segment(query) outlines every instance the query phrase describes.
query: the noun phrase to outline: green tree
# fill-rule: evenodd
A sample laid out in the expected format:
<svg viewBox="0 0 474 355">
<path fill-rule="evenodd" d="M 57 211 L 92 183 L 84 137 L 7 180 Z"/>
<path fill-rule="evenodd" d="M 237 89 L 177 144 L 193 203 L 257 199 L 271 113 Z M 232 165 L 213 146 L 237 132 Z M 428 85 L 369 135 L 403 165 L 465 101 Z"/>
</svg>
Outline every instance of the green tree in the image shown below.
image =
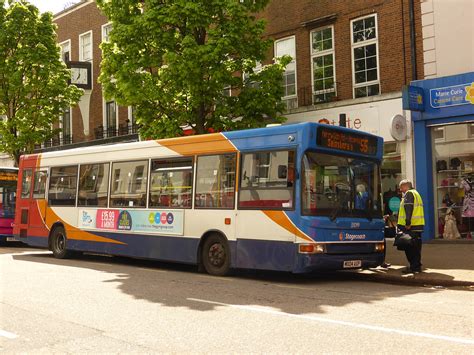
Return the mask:
<svg viewBox="0 0 474 355">
<path fill-rule="evenodd" d="M 32 152 L 35 146 L 53 137 L 59 131 L 52 129 L 54 123 L 58 121 L 64 107 L 76 104 L 83 92 L 75 86 L 68 86 L 69 71 L 61 60 L 51 13 L 40 14 L 36 7 L 23 0 L 16 1 L 10 0 L 7 5 L 5 0 L 0 0 L 0 135 L 1 143 L 0 150 L 8 154 L 18 163 L 21 154 Z"/>
<path fill-rule="evenodd" d="M 110 42 L 102 44 L 103 57 L 100 81 L 107 97 L 114 98 L 120 105 L 134 105 L 138 123 L 142 124 L 141 133 L 144 137 L 156 138 L 180 135 L 184 126 L 191 126 L 198 133 L 207 133 L 210 129 L 221 130 L 260 127 L 270 122 L 281 122 L 285 119 L 280 116 L 284 106 L 281 100 L 283 94 L 282 77 L 285 66 L 292 58 L 281 58 L 274 64 L 264 66 L 258 73 L 253 70 L 259 62 L 263 62 L 271 47 L 273 41 L 261 39 L 265 25 L 263 20 L 258 20 L 255 15 L 267 5 L 268 0 L 97 0 L 98 5 L 112 23 Z M 230 88 L 233 95 L 229 96 L 224 93 Z M 240 73 L 248 73 L 244 81 Z"/>
</svg>

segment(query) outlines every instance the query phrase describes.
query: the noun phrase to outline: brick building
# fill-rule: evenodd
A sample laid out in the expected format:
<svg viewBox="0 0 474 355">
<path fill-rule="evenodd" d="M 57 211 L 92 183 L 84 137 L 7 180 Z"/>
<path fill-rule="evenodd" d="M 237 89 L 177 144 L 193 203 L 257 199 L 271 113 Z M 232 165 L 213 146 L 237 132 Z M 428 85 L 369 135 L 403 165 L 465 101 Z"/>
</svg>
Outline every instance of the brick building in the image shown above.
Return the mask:
<svg viewBox="0 0 474 355">
<path fill-rule="evenodd" d="M 86 90 L 78 106 L 71 109 L 61 118 L 60 126 L 64 130 L 59 137 L 51 142 L 47 142 L 46 145 L 66 145 L 84 142 L 104 143 L 116 141 L 138 140 L 137 128 L 133 118 L 133 110 L 129 107 L 120 107 L 112 100 L 107 100 L 103 97 L 101 85 L 97 80 L 100 71 L 101 55 L 100 44 L 106 40 L 111 27 L 107 19 L 99 10 L 94 1 L 84 0 L 55 15 L 53 20 L 57 25 L 58 42 L 61 48 L 61 56 L 65 62 L 72 61 L 90 62 L 92 70 L 92 85 L 91 90 Z"/>
</svg>

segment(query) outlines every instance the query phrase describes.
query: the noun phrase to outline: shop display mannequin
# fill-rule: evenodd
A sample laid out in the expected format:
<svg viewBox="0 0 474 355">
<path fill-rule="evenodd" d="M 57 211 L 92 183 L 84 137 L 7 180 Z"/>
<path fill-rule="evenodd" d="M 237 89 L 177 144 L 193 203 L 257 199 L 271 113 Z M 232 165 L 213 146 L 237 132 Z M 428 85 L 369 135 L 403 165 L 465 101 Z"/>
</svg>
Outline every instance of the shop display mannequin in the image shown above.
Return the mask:
<svg viewBox="0 0 474 355">
<path fill-rule="evenodd" d="M 445 222 L 443 234 L 443 238 L 446 239 L 457 239 L 461 237 L 457 227 L 457 223 L 455 215 L 454 216 L 454 211 L 450 208 L 448 208 L 445 218 Z"/>
<path fill-rule="evenodd" d="M 463 219 L 463 223 L 467 225 L 468 229 L 468 233 L 467 238 L 470 239 L 474 236 L 474 174 L 471 174 L 463 178 L 461 182 L 461 187 L 464 188 L 465 193 L 463 201 L 462 214 Z"/>
</svg>

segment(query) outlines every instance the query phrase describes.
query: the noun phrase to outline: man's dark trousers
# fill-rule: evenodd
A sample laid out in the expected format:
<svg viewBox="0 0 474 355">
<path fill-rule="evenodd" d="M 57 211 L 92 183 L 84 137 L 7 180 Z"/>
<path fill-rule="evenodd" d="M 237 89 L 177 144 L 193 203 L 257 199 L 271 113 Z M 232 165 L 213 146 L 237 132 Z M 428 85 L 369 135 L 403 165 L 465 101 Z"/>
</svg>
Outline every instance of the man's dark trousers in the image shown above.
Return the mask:
<svg viewBox="0 0 474 355">
<path fill-rule="evenodd" d="M 405 249 L 405 253 L 408 260 L 410 264 L 411 271 L 416 272 L 420 272 L 422 264 L 421 263 L 421 255 L 422 243 L 421 232 L 417 231 L 411 231 L 411 230 L 407 232 L 413 238 L 412 245 Z"/>
</svg>

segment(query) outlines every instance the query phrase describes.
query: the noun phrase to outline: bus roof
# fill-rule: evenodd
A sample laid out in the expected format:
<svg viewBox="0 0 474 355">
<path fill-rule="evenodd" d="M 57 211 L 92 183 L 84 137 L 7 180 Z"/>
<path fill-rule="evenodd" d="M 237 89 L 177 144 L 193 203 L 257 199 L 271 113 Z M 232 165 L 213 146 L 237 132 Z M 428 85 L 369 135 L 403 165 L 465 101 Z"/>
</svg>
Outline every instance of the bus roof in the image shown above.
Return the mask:
<svg viewBox="0 0 474 355">
<path fill-rule="evenodd" d="M 187 136 L 173 138 L 103 145 L 98 145 L 44 153 L 40 154 L 42 160 L 53 160 L 81 155 L 88 156 L 95 155 L 94 161 L 100 161 L 129 159 L 133 157 L 138 158 L 148 156 L 169 156 L 201 154 L 210 154 L 222 152 L 242 151 L 256 149 L 275 149 L 279 147 L 291 147 L 301 143 L 300 139 L 304 136 L 309 139 L 311 131 L 319 127 L 326 127 L 332 130 L 351 133 L 356 133 L 372 137 L 382 142 L 382 138 L 366 132 L 359 132 L 344 127 L 308 122 L 300 123 L 217 133 Z M 21 159 L 38 156 L 39 154 L 24 155 Z M 299 136 L 299 139 L 289 140 L 289 135 Z M 127 151 L 133 151 L 133 154 L 127 154 Z M 150 149 L 158 150 L 150 153 Z"/>
</svg>

